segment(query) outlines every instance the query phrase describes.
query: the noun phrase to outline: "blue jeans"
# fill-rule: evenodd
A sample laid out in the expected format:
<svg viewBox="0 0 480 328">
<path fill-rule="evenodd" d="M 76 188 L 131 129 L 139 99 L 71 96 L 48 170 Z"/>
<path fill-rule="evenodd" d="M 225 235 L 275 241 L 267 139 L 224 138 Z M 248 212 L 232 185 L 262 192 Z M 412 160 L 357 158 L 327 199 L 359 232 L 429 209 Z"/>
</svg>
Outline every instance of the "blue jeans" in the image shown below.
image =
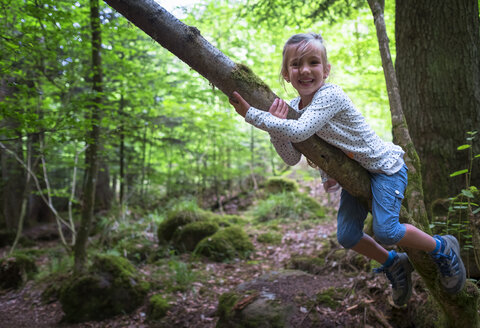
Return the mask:
<svg viewBox="0 0 480 328">
<path fill-rule="evenodd" d="M 408 180 L 407 173 L 407 168 L 405 164 L 400 171 L 392 175 L 388 175 L 379 173 L 370 173 L 371 178 L 372 200 L 373 232 L 376 238 L 380 243 L 387 245 L 393 245 L 399 242 L 405 234 L 406 229 L 404 225 L 399 222 L 399 216 L 401 205 Z M 337 238 L 340 244 L 346 248 L 351 248 L 355 246 L 363 236 L 363 225 L 369 211 L 357 200 L 343 188 L 337 218 Z"/>
</svg>

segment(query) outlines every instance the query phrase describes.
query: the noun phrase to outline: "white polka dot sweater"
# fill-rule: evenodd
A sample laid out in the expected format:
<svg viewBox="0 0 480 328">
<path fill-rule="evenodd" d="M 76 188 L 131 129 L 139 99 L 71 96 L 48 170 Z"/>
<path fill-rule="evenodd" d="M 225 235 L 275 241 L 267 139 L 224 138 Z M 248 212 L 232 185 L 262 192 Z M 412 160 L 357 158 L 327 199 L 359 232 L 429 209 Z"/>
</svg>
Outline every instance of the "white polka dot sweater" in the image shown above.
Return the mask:
<svg viewBox="0 0 480 328">
<path fill-rule="evenodd" d="M 280 119 L 267 112 L 251 107 L 247 112 L 245 120 L 254 126 L 270 133 L 271 140 L 277 152 L 288 165 L 296 165 L 300 160 L 301 154 L 293 147 L 292 143 L 301 142 L 315 134 L 332 145 L 340 149 L 350 157 L 357 161 L 367 170 L 374 173 L 384 173 L 388 175 L 396 173 L 404 164 L 403 158 L 404 152 L 401 147 L 390 142 L 385 142 L 379 138 L 366 122 L 363 116 L 354 106 L 349 98 L 339 86 L 331 84 L 325 84 L 315 94 L 310 104 L 303 109 L 299 109 L 300 96 L 291 101 L 290 106 L 301 115 L 298 120 Z"/>
</svg>

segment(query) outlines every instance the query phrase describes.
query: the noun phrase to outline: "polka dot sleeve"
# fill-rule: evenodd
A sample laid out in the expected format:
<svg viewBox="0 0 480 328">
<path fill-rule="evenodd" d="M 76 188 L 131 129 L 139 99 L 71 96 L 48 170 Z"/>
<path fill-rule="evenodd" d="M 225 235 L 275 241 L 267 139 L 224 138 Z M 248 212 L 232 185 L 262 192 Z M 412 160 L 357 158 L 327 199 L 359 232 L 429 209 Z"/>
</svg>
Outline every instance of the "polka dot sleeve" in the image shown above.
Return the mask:
<svg viewBox="0 0 480 328">
<path fill-rule="evenodd" d="M 295 165 L 300 161 L 301 157 L 301 153 L 296 150 L 291 142 L 274 136 L 275 135 L 270 135 L 270 139 L 276 151 L 282 159 L 286 164 L 291 166 Z"/>
<path fill-rule="evenodd" d="M 341 110 L 341 102 L 337 101 L 336 93 L 329 93 L 327 97 L 321 97 L 313 100 L 298 120 L 284 119 L 278 118 L 267 112 L 251 107 L 247 112 L 245 119 L 247 122 L 280 138 L 293 142 L 300 142 L 309 138 L 322 128 L 337 112 Z"/>
</svg>

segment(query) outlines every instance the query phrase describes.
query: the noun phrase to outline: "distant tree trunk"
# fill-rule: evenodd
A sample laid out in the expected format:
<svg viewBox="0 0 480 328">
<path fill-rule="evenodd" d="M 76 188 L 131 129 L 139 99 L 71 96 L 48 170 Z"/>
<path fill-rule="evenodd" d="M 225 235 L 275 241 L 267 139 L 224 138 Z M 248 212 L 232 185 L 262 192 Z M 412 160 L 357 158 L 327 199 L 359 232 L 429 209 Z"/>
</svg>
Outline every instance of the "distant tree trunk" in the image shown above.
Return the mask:
<svg viewBox="0 0 480 328">
<path fill-rule="evenodd" d="M 147 125 L 145 125 L 144 128 L 142 140 L 142 152 L 141 165 L 142 171 L 141 170 L 140 188 L 140 198 L 143 205 L 144 203 L 145 189 L 146 169 L 147 163 L 146 159 L 147 153 L 146 148 L 147 150 Z"/>
<path fill-rule="evenodd" d="M 120 183 L 119 198 L 120 205 L 123 213 L 125 202 L 125 186 L 126 182 L 125 167 L 125 126 L 124 101 L 124 97 L 121 93 L 119 113 L 122 120 L 119 133 L 120 134 L 119 159 L 119 167 L 120 175 L 119 179 Z"/>
<path fill-rule="evenodd" d="M 98 166 L 99 168 L 97 176 L 95 196 L 95 207 L 94 212 L 104 211 L 108 211 L 111 207 L 112 197 L 113 197 L 111 188 L 110 187 L 110 176 L 109 167 L 105 159 L 100 159 Z"/>
<path fill-rule="evenodd" d="M 76 273 L 80 273 L 85 270 L 87 255 L 86 250 L 89 231 L 94 216 L 95 196 L 95 190 L 98 168 L 98 149 L 100 141 L 100 126 L 101 114 L 100 116 L 102 97 L 102 79 L 101 56 L 101 30 L 98 0 L 90 0 L 90 16 L 92 43 L 92 55 L 93 89 L 94 95 L 93 104 L 90 110 L 91 127 L 87 137 L 87 143 L 89 146 L 86 151 L 86 161 L 85 180 L 83 196 L 83 201 L 81 221 L 74 249 L 75 258 L 74 269 Z"/>
<path fill-rule="evenodd" d="M 3 225 L 8 229 L 16 230 L 21 209 L 25 177 L 24 170 L 12 156 L 4 152 L 0 152 L 1 170 L 0 193 L 0 200 L 1 214 L 0 227 Z M 23 158 L 23 146 L 20 134 L 13 133 L 11 136 L 2 136 L 2 138 L 9 139 L 2 142 L 16 154 L 19 158 Z M 6 98 L 14 96 L 15 90 L 10 84 L 14 81 L 4 78 L 0 79 L 0 101 L 3 102 Z M 11 131 L 16 131 L 19 124 L 14 120 L 10 118 L 3 118 L 0 122 L 0 127 L 7 128 Z"/>
<path fill-rule="evenodd" d="M 425 199 L 427 206 L 436 200 L 456 196 L 465 185 L 464 176 L 450 178 L 449 174 L 467 167 L 467 152 L 457 151 L 457 147 L 466 143 L 466 131 L 480 130 L 480 48 L 478 0 L 451 0 L 447 1 L 425 0 L 405 0 L 396 2 L 396 68 L 403 107 L 411 135 L 423 165 L 422 174 L 424 183 Z M 480 169 L 478 165 L 472 171 L 472 182 L 480 188 Z M 475 153 L 480 153 L 480 140 L 476 138 Z"/>
</svg>

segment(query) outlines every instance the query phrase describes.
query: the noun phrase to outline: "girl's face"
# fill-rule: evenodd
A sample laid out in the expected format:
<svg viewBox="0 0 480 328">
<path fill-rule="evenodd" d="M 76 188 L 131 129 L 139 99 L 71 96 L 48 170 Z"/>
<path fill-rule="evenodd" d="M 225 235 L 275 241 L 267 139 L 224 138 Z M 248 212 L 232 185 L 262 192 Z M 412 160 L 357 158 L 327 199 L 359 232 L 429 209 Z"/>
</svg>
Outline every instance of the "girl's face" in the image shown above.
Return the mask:
<svg viewBox="0 0 480 328">
<path fill-rule="evenodd" d="M 322 87 L 330 71 L 330 64 L 324 65 L 322 58 L 322 50 L 313 42 L 303 47 L 297 44 L 289 45 L 286 49 L 285 55 L 286 61 L 287 71 L 283 73 L 283 77 L 287 82 L 291 82 L 292 86 L 297 90 L 301 98 L 303 107 L 309 104 L 313 98 L 314 94 Z"/>
</svg>

